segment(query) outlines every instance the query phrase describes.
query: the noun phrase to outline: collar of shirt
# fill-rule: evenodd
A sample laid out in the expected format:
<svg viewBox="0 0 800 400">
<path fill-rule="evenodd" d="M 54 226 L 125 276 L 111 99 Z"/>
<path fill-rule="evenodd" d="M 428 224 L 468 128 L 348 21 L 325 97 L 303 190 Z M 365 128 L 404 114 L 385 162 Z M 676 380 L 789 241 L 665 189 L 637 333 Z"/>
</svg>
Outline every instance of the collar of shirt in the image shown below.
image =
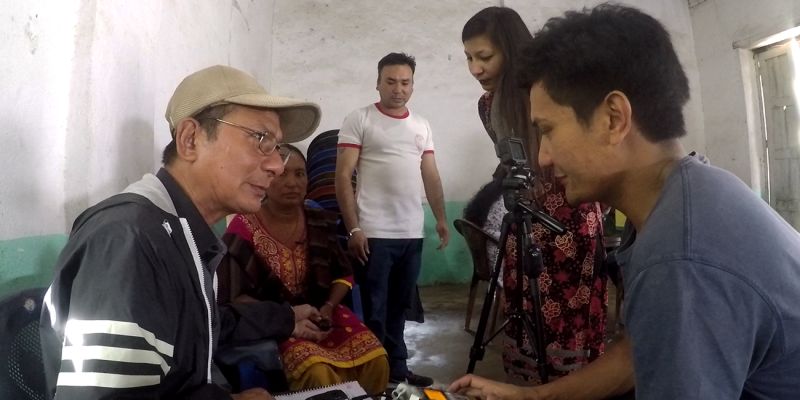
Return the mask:
<svg viewBox="0 0 800 400">
<path fill-rule="evenodd" d="M 165 187 L 174 204 L 178 216 L 187 219 L 188 223 L 193 235 L 201 258 L 203 262 L 209 270 L 213 271 L 226 250 L 225 245 L 216 236 L 210 227 L 205 221 L 192 201 L 166 169 L 161 168 L 156 175 Z"/>
</svg>

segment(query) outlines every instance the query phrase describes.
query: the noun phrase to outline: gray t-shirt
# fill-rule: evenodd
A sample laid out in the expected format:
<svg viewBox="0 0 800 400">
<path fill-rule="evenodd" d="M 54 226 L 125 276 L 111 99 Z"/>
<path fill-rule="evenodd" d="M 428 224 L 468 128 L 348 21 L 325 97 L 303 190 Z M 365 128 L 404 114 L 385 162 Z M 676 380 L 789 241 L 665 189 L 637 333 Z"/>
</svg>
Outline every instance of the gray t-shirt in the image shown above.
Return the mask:
<svg viewBox="0 0 800 400">
<path fill-rule="evenodd" d="M 665 182 L 662 194 L 635 240 L 624 244 L 616 255 L 623 272 L 626 292 L 625 319 L 633 345 L 637 399 L 800 399 L 800 239 L 800 235 L 734 175 L 721 169 L 702 164 L 693 157 L 685 157 Z"/>
</svg>

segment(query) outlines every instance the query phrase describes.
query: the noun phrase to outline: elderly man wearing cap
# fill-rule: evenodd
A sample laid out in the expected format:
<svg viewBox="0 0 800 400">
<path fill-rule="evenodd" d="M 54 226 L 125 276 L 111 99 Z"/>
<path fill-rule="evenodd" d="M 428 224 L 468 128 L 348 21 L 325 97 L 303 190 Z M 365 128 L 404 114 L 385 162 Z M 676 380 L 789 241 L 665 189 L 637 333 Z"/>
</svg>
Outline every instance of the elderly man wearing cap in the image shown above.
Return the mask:
<svg viewBox="0 0 800 400">
<path fill-rule="evenodd" d="M 215 304 L 215 268 L 227 250 L 209 227 L 230 213 L 256 212 L 272 179 L 284 169 L 278 148 L 280 142 L 298 141 L 309 136 L 319 124 L 320 112 L 316 104 L 269 95 L 251 76 L 230 67 L 214 66 L 189 75 L 179 84 L 168 105 L 166 115 L 173 139 L 163 152 L 164 168 L 83 212 L 75 222 L 67 244 L 58 261 L 53 281 L 46 295 L 40 328 L 48 392 L 57 399 L 144 398 L 231 398 L 230 394 L 212 381 L 212 356 L 219 343 L 253 340 L 274 336 L 274 327 L 257 316 L 275 312 L 274 307 L 289 307 L 275 303 L 250 303 L 217 308 Z M 264 390 L 244 392 L 239 398 L 270 398 Z"/>
</svg>

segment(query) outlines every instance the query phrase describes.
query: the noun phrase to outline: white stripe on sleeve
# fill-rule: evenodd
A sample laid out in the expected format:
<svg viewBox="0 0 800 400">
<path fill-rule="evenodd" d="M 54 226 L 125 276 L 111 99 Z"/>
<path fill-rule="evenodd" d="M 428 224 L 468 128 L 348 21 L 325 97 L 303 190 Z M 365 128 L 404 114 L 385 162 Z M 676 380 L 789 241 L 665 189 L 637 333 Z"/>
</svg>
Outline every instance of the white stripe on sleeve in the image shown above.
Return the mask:
<svg viewBox="0 0 800 400">
<path fill-rule="evenodd" d="M 158 353 L 153 351 L 104 346 L 74 346 L 64 345 L 62 352 L 62 360 L 71 361 L 75 363 L 77 372 L 83 369 L 76 367 L 85 360 L 99 360 L 121 362 L 160 365 L 165 376 L 169 372 L 170 368 L 165 359 Z"/>
<path fill-rule="evenodd" d="M 77 386 L 81 387 L 85 386 L 115 388 L 130 388 L 156 385 L 160 383 L 160 376 L 156 375 L 128 375 L 88 372 L 61 372 L 58 377 L 57 386 L 63 387 L 66 386 Z"/>
<path fill-rule="evenodd" d="M 156 338 L 154 334 L 135 323 L 131 322 L 108 320 L 83 320 L 71 319 L 67 321 L 65 328 L 65 336 L 74 345 L 83 345 L 83 335 L 88 334 L 95 334 L 99 333 L 104 334 L 137 337 L 142 338 L 159 352 L 169 357 L 173 357 L 174 346 Z"/>
</svg>

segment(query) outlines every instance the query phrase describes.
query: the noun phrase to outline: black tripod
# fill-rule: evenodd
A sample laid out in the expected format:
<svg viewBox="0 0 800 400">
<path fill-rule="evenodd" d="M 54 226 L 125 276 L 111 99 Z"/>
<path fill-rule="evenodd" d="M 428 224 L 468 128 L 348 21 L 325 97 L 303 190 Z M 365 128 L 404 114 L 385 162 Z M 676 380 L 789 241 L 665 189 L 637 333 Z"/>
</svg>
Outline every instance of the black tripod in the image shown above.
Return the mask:
<svg viewBox="0 0 800 400">
<path fill-rule="evenodd" d="M 507 178 L 504 182 L 504 187 L 508 187 L 504 195 L 504 202 L 509 212 L 504 216 L 501 227 L 498 256 L 494 266 L 487 294 L 484 301 L 478 326 L 476 331 L 474 343 L 470 351 L 470 360 L 466 373 L 473 373 L 476 362 L 483 359 L 486 345 L 510 323 L 514 324 L 517 331 L 517 346 L 522 347 L 521 329 L 525 329 L 528 336 L 532 340 L 539 373 L 542 383 L 548 382 L 548 375 L 546 363 L 546 350 L 540 294 L 538 284 L 538 277 L 543 267 L 541 249 L 531 241 L 532 222 L 534 218 L 550 230 L 560 234 L 566 230 L 560 223 L 541 211 L 531 207 L 532 203 L 523 199 L 520 193 L 520 186 L 527 188 L 527 182 L 520 183 L 511 181 L 515 178 Z M 512 225 L 515 229 L 517 256 L 516 264 L 517 284 L 511 310 L 508 317 L 501 327 L 485 341 L 483 340 L 498 281 L 507 241 Z M 523 276 L 527 276 L 529 280 L 533 304 L 533 313 L 525 313 L 523 307 Z"/>
</svg>

